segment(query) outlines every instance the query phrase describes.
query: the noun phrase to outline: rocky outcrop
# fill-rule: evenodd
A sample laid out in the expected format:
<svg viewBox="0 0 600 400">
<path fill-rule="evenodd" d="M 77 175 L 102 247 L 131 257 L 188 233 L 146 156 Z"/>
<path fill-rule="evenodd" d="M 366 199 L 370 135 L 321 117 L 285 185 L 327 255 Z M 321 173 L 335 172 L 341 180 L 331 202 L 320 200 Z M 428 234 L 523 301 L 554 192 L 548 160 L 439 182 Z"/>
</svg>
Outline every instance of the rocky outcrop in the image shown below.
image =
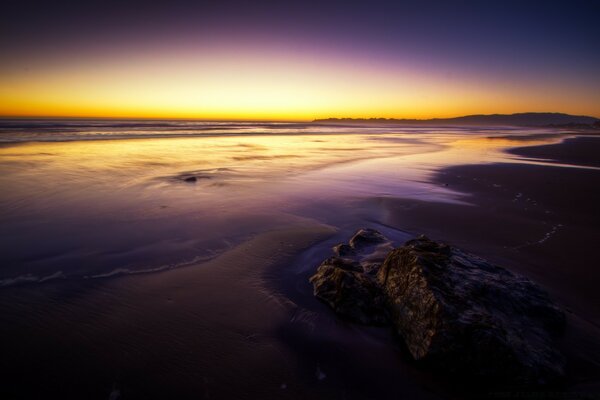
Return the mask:
<svg viewBox="0 0 600 400">
<path fill-rule="evenodd" d="M 372 277 L 366 275 L 358 264 L 347 259 L 334 257 L 324 261 L 318 268 L 317 273 L 310 279 L 314 286 L 314 292 L 316 296 L 328 304 L 337 313 L 358 323 L 379 325 L 388 323 L 387 313 L 380 288 Z"/>
<path fill-rule="evenodd" d="M 385 301 L 382 295 L 381 288 L 376 281 L 375 274 L 386 256 L 392 248 L 391 242 L 380 233 L 372 229 L 361 229 L 350 239 L 349 244 L 341 243 L 332 248 L 336 256 L 323 261 L 311 279 L 314 289 L 315 296 L 331 306 L 335 312 L 357 323 L 380 325 L 389 323 Z"/>
<path fill-rule="evenodd" d="M 380 233 L 381 239 L 358 251 L 351 243 L 347 246 L 355 251 L 351 258 L 335 257 L 324 261 L 311 279 L 315 295 L 327 303 L 339 314 L 360 323 L 390 323 L 403 340 L 414 359 L 425 365 L 448 372 L 466 374 L 470 377 L 500 383 L 527 384 L 544 384 L 564 375 L 564 360 L 553 344 L 554 337 L 564 325 L 564 315 L 551 301 L 545 292 L 529 280 L 454 247 L 435 242 L 423 236 L 410 241 L 389 253 L 383 262 L 371 256 L 390 243 Z M 370 231 L 370 237 L 379 237 Z"/>
<path fill-rule="evenodd" d="M 374 246 L 384 243 L 389 243 L 388 239 L 384 237 L 381 233 L 373 229 L 360 229 L 350 239 L 348 244 L 344 243 L 337 244 L 333 249 L 335 255 L 341 257 L 353 257 L 365 253 L 366 251 Z"/>
<path fill-rule="evenodd" d="M 350 247 L 356 250 L 362 250 L 369 246 L 383 243 L 389 240 L 379 232 L 373 229 L 360 229 L 352 237 L 349 242 Z"/>
</svg>

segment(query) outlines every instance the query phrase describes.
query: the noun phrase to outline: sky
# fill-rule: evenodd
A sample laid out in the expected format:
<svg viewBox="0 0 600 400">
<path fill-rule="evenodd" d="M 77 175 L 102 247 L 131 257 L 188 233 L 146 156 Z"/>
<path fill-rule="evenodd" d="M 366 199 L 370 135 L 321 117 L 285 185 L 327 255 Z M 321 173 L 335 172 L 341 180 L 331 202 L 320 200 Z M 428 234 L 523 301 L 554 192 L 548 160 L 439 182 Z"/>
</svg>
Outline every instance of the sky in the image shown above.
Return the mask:
<svg viewBox="0 0 600 400">
<path fill-rule="evenodd" d="M 305 120 L 332 117 L 432 118 L 476 114 L 527 112 L 559 112 L 600 117 L 600 1 L 421 1 L 259 2 L 228 0 L 210 2 L 194 1 L 48 1 L 8 0 L 3 3 L 0 19 L 0 116 L 42 116 Z"/>
</svg>

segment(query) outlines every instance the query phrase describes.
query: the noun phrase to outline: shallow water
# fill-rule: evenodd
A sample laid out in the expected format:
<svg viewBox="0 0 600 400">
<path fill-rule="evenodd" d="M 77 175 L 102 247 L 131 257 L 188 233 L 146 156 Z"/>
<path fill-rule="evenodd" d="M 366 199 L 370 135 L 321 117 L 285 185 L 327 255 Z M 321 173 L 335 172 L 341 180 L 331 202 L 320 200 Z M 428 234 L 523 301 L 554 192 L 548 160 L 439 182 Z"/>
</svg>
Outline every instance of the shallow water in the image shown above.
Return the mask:
<svg viewBox="0 0 600 400">
<path fill-rule="evenodd" d="M 436 170 L 447 165 L 503 161 L 515 157 L 502 153 L 502 149 L 516 144 L 506 135 L 525 134 L 532 136 L 519 139 L 519 145 L 549 143 L 560 139 L 541 130 L 473 128 L 421 128 L 392 126 L 337 126 L 291 123 L 215 123 L 184 121 L 165 121 L 5 120 L 0 125 L 0 210 L 0 286 L 37 283 L 53 279 L 88 279 L 169 269 L 212 258 L 254 235 L 304 220 L 315 220 L 342 229 L 378 220 L 378 210 L 355 209 L 356 202 L 363 198 L 388 196 L 447 202 L 462 202 L 459 193 L 429 183 L 428 178 Z"/>
</svg>

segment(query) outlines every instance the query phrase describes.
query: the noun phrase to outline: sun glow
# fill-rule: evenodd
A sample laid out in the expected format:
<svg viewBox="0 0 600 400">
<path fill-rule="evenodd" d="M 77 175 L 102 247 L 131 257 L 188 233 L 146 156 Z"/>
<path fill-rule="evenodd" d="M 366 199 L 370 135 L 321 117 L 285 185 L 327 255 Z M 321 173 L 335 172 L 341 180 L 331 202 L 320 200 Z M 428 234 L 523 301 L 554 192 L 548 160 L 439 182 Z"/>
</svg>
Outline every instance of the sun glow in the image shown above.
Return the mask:
<svg viewBox="0 0 600 400">
<path fill-rule="evenodd" d="M 229 49 L 166 50 L 126 55 L 120 54 L 41 63 L 29 60 L 0 67 L 0 116 L 38 116 L 180 118 L 265 120 L 308 120 L 333 116 L 349 117 L 423 118 L 456 116 L 461 114 L 495 112 L 542 111 L 557 109 L 557 105 L 548 103 L 548 96 L 539 96 L 518 88 L 497 86 L 476 80 L 449 77 L 445 74 L 400 62 L 390 63 L 378 60 L 322 54 L 283 54 L 279 51 Z M 579 106 L 570 98 L 560 110 L 573 110 Z"/>
</svg>

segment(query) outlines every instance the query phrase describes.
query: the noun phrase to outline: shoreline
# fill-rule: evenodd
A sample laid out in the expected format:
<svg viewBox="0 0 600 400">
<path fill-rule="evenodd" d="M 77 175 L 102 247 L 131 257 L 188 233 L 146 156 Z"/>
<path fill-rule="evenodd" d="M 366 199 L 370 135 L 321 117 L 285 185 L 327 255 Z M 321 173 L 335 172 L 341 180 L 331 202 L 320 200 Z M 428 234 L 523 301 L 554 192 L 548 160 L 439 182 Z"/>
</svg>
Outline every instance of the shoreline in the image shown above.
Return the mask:
<svg viewBox="0 0 600 400">
<path fill-rule="evenodd" d="M 250 239 L 212 260 L 193 267 L 176 269 L 168 272 L 124 277 L 87 283 L 49 282 L 43 286 L 14 287 L 1 290 L 2 342 L 12 344 L 4 353 L 2 364 L 3 377 L 9 385 L 3 385 L 0 390 L 7 398 L 20 398 L 20 394 L 49 398 L 107 398 L 113 385 L 127 398 L 189 398 L 192 393 L 209 395 L 213 398 L 230 398 L 244 390 L 278 393 L 280 384 L 286 381 L 291 385 L 289 368 L 280 368 L 286 360 L 281 348 L 268 339 L 291 305 L 261 288 L 260 274 L 263 269 L 287 263 L 298 251 L 333 233 L 332 228 L 316 224 L 303 224 L 283 230 L 270 231 Z M 32 360 L 56 367 L 36 376 L 36 386 L 28 384 L 36 367 Z M 261 374 L 271 377 L 272 386 L 264 388 L 265 382 L 258 378 Z M 152 376 L 152 382 L 145 380 L 144 376 Z M 264 387 L 253 387 L 255 381 Z"/>
<path fill-rule="evenodd" d="M 338 318 L 313 296 L 308 278 L 333 245 L 357 227 L 347 223 L 334 228 L 314 219 L 297 219 L 285 229 L 270 229 L 252 236 L 211 259 L 191 266 L 152 273 L 93 280 L 51 280 L 39 285 L 15 285 L 0 289 L 0 340 L 10 344 L 0 364 L 6 383 L 0 390 L 8 398 L 48 397 L 105 399 L 116 389 L 126 398 L 202 397 L 219 398 L 366 398 L 371 396 L 394 399 L 405 395 L 416 399 L 497 396 L 474 386 L 465 389 L 420 369 L 388 329 L 353 325 Z M 554 299 L 567 308 L 569 327 L 562 345 L 570 364 L 570 378 L 563 390 L 567 393 L 600 392 L 600 342 L 600 308 L 588 260 L 593 259 L 594 239 L 600 220 L 593 213 L 600 201 L 600 171 L 514 163 L 457 165 L 437 170 L 430 179 L 432 184 L 461 193 L 462 203 L 444 203 L 406 198 L 374 197 L 351 200 L 344 206 L 385 232 L 397 245 L 420 232 L 455 245 L 529 277 L 549 291 Z M 520 156 L 556 154 L 562 144 L 516 148 Z M 573 138 L 570 146 L 589 149 L 590 143 Z M 541 177 L 553 176 L 546 184 Z"/>
<path fill-rule="evenodd" d="M 579 137 L 565 139 L 561 144 L 553 145 L 529 146 L 531 147 L 509 149 L 507 153 L 528 158 L 535 159 L 540 158 L 551 162 L 562 163 L 570 163 L 581 166 L 587 166 L 600 167 L 600 157 L 597 152 L 598 148 L 597 142 L 600 137 L 588 136 L 577 136 Z"/>
<path fill-rule="evenodd" d="M 595 260 L 595 248 L 600 220 L 597 215 L 597 206 L 600 202 L 600 171 L 558 167 L 564 161 L 576 162 L 578 151 L 588 154 L 600 151 L 600 138 L 575 137 L 558 144 L 511 148 L 506 152 L 527 157 L 544 157 L 549 164 L 543 166 L 530 164 L 505 163 L 453 166 L 439 170 L 432 178 L 433 183 L 461 192 L 468 205 L 436 203 L 404 199 L 382 198 L 367 200 L 371 205 L 376 204 L 387 211 L 386 225 L 403 227 L 415 235 L 423 233 L 433 238 L 450 243 L 528 277 L 540 284 L 566 309 L 569 323 L 562 346 L 569 362 L 570 374 L 565 393 L 600 392 L 600 339 L 600 299 L 597 289 L 597 279 L 590 279 L 595 272 L 589 260 Z"/>
</svg>

